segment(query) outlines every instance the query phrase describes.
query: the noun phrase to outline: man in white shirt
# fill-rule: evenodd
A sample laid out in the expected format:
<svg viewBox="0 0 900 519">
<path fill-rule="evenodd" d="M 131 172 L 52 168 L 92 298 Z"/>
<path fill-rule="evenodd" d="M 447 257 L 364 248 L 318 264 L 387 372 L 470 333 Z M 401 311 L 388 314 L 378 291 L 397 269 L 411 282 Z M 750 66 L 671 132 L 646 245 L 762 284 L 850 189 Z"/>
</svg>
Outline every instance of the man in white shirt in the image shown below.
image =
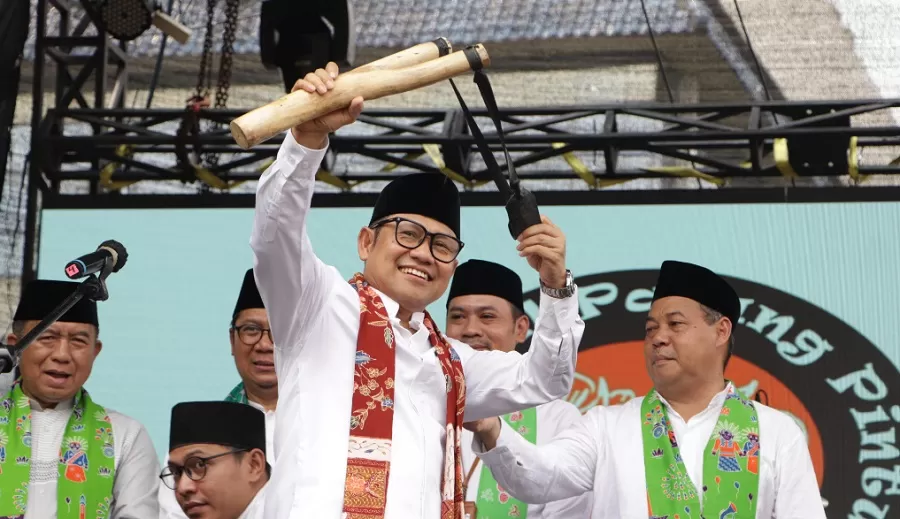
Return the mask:
<svg viewBox="0 0 900 519">
<path fill-rule="evenodd" d="M 144 427 L 134 419 L 96 404 L 83 387 L 103 346 L 100 340 L 96 303 L 83 298 L 21 353 L 19 381 L 0 398 L 0 517 L 27 517 L 31 519 L 72 519 L 88 517 L 110 519 L 144 519 L 158 515 L 157 495 L 159 463 L 152 443 Z M 77 289 L 75 282 L 36 280 L 27 285 L 13 318 L 13 331 L 7 338 L 12 346 Z"/>
<path fill-rule="evenodd" d="M 572 386 L 578 345 L 583 332 L 572 274 L 565 269 L 565 235 L 547 219 L 519 235 L 519 252 L 539 274 L 544 287 L 530 353 L 523 355 L 476 351 L 439 333 L 425 309 L 445 292 L 463 244 L 459 240 L 459 196 L 455 185 L 441 174 L 424 174 L 399 177 L 381 191 L 369 224 L 360 230 L 356 245 L 365 270 L 348 282 L 343 275 L 317 258 L 305 229 L 318 167 L 328 146 L 328 134 L 354 121 L 362 109 L 362 98 L 353 99 L 349 107 L 292 129 L 279 150 L 276 161 L 260 179 L 251 245 L 255 255 L 254 272 L 273 327 L 279 385 L 279 423 L 275 435 L 277 457 L 266 503 L 266 519 L 332 519 L 370 517 L 433 519 L 463 516 L 462 467 L 459 439 L 463 422 L 526 409 L 566 395 Z M 334 85 L 338 67 L 332 63 L 299 81 L 295 88 L 325 95 Z"/>
<path fill-rule="evenodd" d="M 473 259 L 459 265 L 455 272 L 448 294 L 446 336 L 462 341 L 478 351 L 516 352 L 517 345 L 525 342 L 531 322 L 525 313 L 521 278 L 514 272 L 501 264 Z M 463 466 L 466 474 L 464 484 L 466 500 L 467 519 L 502 517 L 516 517 L 532 519 L 586 519 L 590 516 L 592 497 L 590 493 L 550 503 L 527 505 L 511 496 L 499 486 L 486 466 L 482 465 L 471 449 L 473 433 L 465 429 L 462 438 Z M 529 442 L 541 445 L 548 443 L 558 434 L 580 419 L 581 414 L 577 407 L 562 399 L 506 415 L 502 418 Z"/>
<path fill-rule="evenodd" d="M 703 267 L 667 260 L 662 266 L 647 319 L 644 347 L 646 367 L 655 387 L 648 396 L 619 405 L 591 408 L 577 424 L 545 446 L 533 446 L 495 419 L 478 422 L 474 449 L 506 490 L 529 503 L 548 502 L 594 490 L 593 519 L 641 519 L 663 517 L 738 519 L 825 519 L 825 514 L 804 434 L 790 416 L 741 396 L 723 374 L 733 347 L 732 331 L 742 312 L 739 297 L 725 280 Z"/>
<path fill-rule="evenodd" d="M 173 407 L 171 416 L 169 456 L 166 467 L 160 475 L 164 486 L 173 490 L 179 505 L 190 519 L 258 519 L 262 517 L 265 488 L 271 470 L 266 453 L 266 423 L 262 412 L 240 402 L 181 402 Z"/>
<path fill-rule="evenodd" d="M 245 274 L 233 314 L 229 331 L 231 350 L 241 381 L 228 395 L 224 401 L 247 404 L 264 413 L 267 461 L 274 466 L 274 452 L 273 441 L 276 418 L 276 407 L 278 395 L 274 363 L 274 349 L 267 314 L 256 285 L 252 269 L 248 269 Z M 160 519 L 184 519 L 185 515 L 175 498 L 173 490 L 165 485 L 159 485 Z"/>
</svg>

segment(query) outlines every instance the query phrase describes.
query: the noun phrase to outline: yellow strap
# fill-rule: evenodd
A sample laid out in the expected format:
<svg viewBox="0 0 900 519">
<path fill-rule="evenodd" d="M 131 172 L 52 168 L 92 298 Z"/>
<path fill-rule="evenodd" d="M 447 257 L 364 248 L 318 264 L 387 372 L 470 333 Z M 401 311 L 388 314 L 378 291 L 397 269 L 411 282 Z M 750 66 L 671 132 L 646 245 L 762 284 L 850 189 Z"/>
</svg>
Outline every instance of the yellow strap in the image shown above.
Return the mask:
<svg viewBox="0 0 900 519">
<path fill-rule="evenodd" d="M 562 156 L 575 173 L 591 187 L 596 187 L 599 185 L 596 177 L 582 161 L 572 152 L 567 152 L 562 154 Z M 563 143 L 553 143 L 552 146 L 555 149 L 561 149 L 567 145 Z"/>
<path fill-rule="evenodd" d="M 325 183 L 346 191 L 351 189 L 351 187 L 348 183 L 332 174 L 332 173 L 321 167 L 315 175 L 316 180 L 321 181 Z"/>
<path fill-rule="evenodd" d="M 637 179 L 613 179 L 615 180 L 598 179 L 595 184 L 597 188 L 604 188 L 632 181 Z"/>
<path fill-rule="evenodd" d="M 102 168 L 99 174 L 99 180 L 101 187 L 109 190 L 116 191 L 134 184 L 139 181 L 113 181 L 112 176 L 121 163 L 111 161 Z M 127 145 L 121 145 L 117 147 L 115 154 L 120 157 L 130 157 L 132 153 L 132 147 Z"/>
<path fill-rule="evenodd" d="M 414 161 L 419 159 L 424 153 L 422 152 L 417 152 L 415 153 L 408 153 L 404 155 L 403 159 L 409 161 Z M 383 172 L 388 172 L 392 171 L 400 165 L 392 162 L 385 165 L 381 170 Z"/>
<path fill-rule="evenodd" d="M 462 184 L 466 187 L 471 188 L 478 187 L 492 182 L 488 180 L 476 181 L 471 181 L 447 167 L 440 152 L 440 147 L 436 144 L 424 144 L 422 146 L 426 153 L 440 172 L 449 178 Z"/>
<path fill-rule="evenodd" d="M 696 178 L 721 186 L 725 184 L 725 179 L 704 173 L 692 168 L 675 166 L 666 167 L 642 168 L 646 171 L 665 174 L 674 176 Z"/>
<path fill-rule="evenodd" d="M 263 162 L 256 170 L 257 172 L 261 174 L 265 172 L 275 161 L 274 157 L 267 160 Z"/>
<path fill-rule="evenodd" d="M 799 177 L 798 175 L 793 169 L 789 161 L 789 156 L 788 143 L 786 138 L 775 138 L 773 144 L 773 151 L 776 167 L 784 177 L 793 178 Z"/>
<path fill-rule="evenodd" d="M 858 137 L 854 136 L 850 138 L 848 156 L 848 173 L 851 178 L 858 183 L 864 183 L 869 179 L 871 175 L 860 175 L 859 170 L 859 158 Z M 900 157 L 896 158 L 888 165 L 896 165 L 900 164 Z"/>
<path fill-rule="evenodd" d="M 195 174 L 197 178 L 211 187 L 218 189 L 228 190 L 236 187 L 244 183 L 245 181 L 227 182 L 218 177 L 205 167 L 199 166 L 194 166 Z"/>
<path fill-rule="evenodd" d="M 439 171 L 448 177 L 466 186 L 471 186 L 474 184 L 461 175 L 447 167 L 440 152 L 440 147 L 436 144 L 423 144 L 422 147 Z"/>
</svg>

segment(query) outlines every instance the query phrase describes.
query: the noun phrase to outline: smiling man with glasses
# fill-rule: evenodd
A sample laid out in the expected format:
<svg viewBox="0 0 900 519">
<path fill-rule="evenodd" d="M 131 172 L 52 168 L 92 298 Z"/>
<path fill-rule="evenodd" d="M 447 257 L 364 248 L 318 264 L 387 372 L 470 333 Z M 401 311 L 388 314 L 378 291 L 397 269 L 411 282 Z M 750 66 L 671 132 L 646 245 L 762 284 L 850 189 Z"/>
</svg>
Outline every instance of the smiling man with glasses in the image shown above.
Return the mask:
<svg viewBox="0 0 900 519">
<path fill-rule="evenodd" d="M 241 382 L 231 390 L 224 401 L 249 405 L 265 414 L 265 433 L 268 457 L 268 463 L 274 464 L 273 438 L 276 421 L 276 407 L 278 396 L 277 378 L 274 363 L 274 348 L 267 313 L 257 288 L 252 269 L 245 272 L 240 292 L 233 311 L 229 333 L 232 354 Z M 183 519 L 185 515 L 176 500 L 171 488 L 161 485 L 159 489 L 160 519 Z"/>
<path fill-rule="evenodd" d="M 233 402 L 190 402 L 177 404 L 171 412 L 169 459 L 160 476 L 164 486 L 174 491 L 179 506 L 190 519 L 254 519 L 263 517 L 263 497 L 271 468 L 266 460 L 266 423 L 262 413 L 252 407 Z"/>
<path fill-rule="evenodd" d="M 528 355 L 477 350 L 441 334 L 425 308 L 444 295 L 462 250 L 459 193 L 453 181 L 439 173 L 399 175 L 380 192 L 370 219 L 357 235 L 357 251 L 364 268 L 349 281 L 315 255 L 306 227 L 318 169 L 327 148 L 329 133 L 353 122 L 362 110 L 362 98 L 355 98 L 349 107 L 292 129 L 281 146 L 275 162 L 259 180 L 252 245 L 255 256 L 254 271 L 272 323 L 279 380 L 279 423 L 274 436 L 278 456 L 267 492 L 266 519 L 376 519 L 459 519 L 463 513 L 461 437 L 462 423 L 533 407 L 564 396 L 571 389 L 578 346 L 583 332 L 572 275 L 566 268 L 565 235 L 545 217 L 518 237 L 518 253 L 539 273 L 543 294 Z M 294 89 L 327 95 L 339 71 L 332 63 L 297 82 Z M 497 208 L 497 225 L 504 226 L 503 211 Z"/>
<path fill-rule="evenodd" d="M 234 308 L 231 327 L 229 331 L 232 355 L 242 382 L 233 389 L 225 400 L 252 405 L 266 413 L 268 423 L 270 412 L 273 421 L 278 397 L 278 391 L 274 360 L 274 348 L 266 310 L 257 288 L 252 269 L 248 269 L 245 274 L 239 297 Z"/>
</svg>

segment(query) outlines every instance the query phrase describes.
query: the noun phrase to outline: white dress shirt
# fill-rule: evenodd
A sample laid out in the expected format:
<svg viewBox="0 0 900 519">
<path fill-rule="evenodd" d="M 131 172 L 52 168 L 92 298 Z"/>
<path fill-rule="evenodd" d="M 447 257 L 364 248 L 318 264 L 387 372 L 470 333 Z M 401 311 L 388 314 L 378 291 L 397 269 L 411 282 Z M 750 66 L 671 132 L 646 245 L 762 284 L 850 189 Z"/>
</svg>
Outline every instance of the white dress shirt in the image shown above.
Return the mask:
<svg viewBox="0 0 900 519">
<path fill-rule="evenodd" d="M 354 370 L 360 315 L 359 295 L 342 274 L 316 257 L 304 225 L 314 190 L 314 178 L 325 150 L 310 150 L 298 145 L 289 132 L 274 162 L 259 181 L 252 244 L 255 255 L 254 269 L 257 283 L 268 312 L 275 345 L 275 361 L 279 387 L 279 424 L 275 434 L 276 463 L 266 498 L 265 519 L 340 519 L 343 508 Z M 438 519 L 440 512 L 440 487 L 445 439 L 446 398 L 444 377 L 422 322 L 425 314 L 416 312 L 410 320 L 410 331 L 399 324 L 397 303 L 379 292 L 395 335 L 396 370 L 391 462 L 386 507 L 386 519 Z M 500 352 L 476 352 L 459 341 L 450 340 L 463 365 L 467 389 L 465 417 L 467 421 L 510 413 L 565 396 L 573 383 L 575 360 L 584 325 L 578 314 L 577 295 L 561 300 L 542 295 L 530 352 L 525 355 Z M 354 240 L 354 235 L 334 239 Z"/>
<path fill-rule="evenodd" d="M 644 398 L 637 398 L 623 404 L 590 409 L 577 424 L 545 446 L 535 447 L 503 425 L 496 447 L 487 453 L 476 439 L 472 448 L 491 469 L 498 482 L 513 495 L 527 502 L 548 502 L 594 490 L 593 519 L 647 519 L 648 513 L 643 448 L 641 405 Z M 756 519 L 825 519 L 824 509 L 806 440 L 798 425 L 787 414 L 755 402 L 759 420 L 760 436 L 760 470 Z M 727 392 L 727 388 L 715 396 L 706 409 L 686 422 L 664 401 L 688 474 L 696 488 L 701 488 L 704 451 L 717 421 Z"/>
<path fill-rule="evenodd" d="M 581 418 L 581 414 L 577 407 L 564 400 L 556 400 L 536 407 L 537 428 L 536 445 L 544 445 L 548 443 L 555 437 L 573 425 Z M 592 493 L 588 492 L 578 496 L 544 504 L 533 504 L 527 506 L 527 519 L 586 519 L 590 517 L 592 501 Z M 463 464 L 464 475 L 468 473 L 473 464 L 478 459 L 472 449 L 473 435 L 472 431 L 464 430 L 462 438 Z M 469 481 L 466 496 L 466 501 L 477 502 L 480 479 L 484 465 L 479 463 Z"/>
<path fill-rule="evenodd" d="M 127 416 L 107 408 L 113 430 L 114 444 L 114 472 L 113 492 L 110 519 L 145 519 L 158 516 L 157 488 L 160 482 L 158 476 L 160 470 L 157 455 L 148 433 L 140 423 Z M 72 413 L 74 400 L 58 404 L 54 409 L 42 409 L 38 403 L 31 399 L 32 415 L 31 421 L 32 443 L 31 468 L 25 519 L 56 519 L 58 506 L 57 481 L 59 474 L 59 453 L 67 423 Z"/>
<path fill-rule="evenodd" d="M 159 490 L 159 519 L 188 519 L 175 498 L 175 491 L 160 481 Z M 266 439 L 266 458 L 270 465 L 274 467 L 275 462 L 273 441 L 276 419 L 276 410 L 268 411 L 260 404 L 248 399 L 248 404 L 257 409 L 265 413 Z M 168 455 L 166 458 L 166 465 L 168 465 Z"/>
<path fill-rule="evenodd" d="M 265 496 L 267 486 L 263 486 L 256 494 L 251 502 L 238 519 L 263 519 Z"/>
</svg>

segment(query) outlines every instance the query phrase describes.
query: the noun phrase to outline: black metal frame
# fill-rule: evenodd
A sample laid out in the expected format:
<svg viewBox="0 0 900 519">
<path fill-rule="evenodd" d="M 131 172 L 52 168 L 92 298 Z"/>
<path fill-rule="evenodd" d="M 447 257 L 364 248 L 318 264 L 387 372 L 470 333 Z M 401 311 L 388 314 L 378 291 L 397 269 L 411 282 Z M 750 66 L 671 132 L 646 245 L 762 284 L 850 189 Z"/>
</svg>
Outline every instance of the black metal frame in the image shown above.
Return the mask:
<svg viewBox="0 0 900 519">
<path fill-rule="evenodd" d="M 876 187 L 809 187 L 701 189 L 636 190 L 539 191 L 536 195 L 540 206 L 635 205 L 728 204 L 814 203 L 887 202 L 900 202 L 900 186 L 880 186 Z M 255 194 L 231 194 L 227 196 L 182 194 L 147 194 L 123 196 L 108 194 L 92 196 L 49 196 L 44 198 L 44 209 L 83 209 L 88 210 L 111 209 L 216 209 L 254 208 Z M 378 194 L 373 192 L 361 193 L 350 192 L 346 193 L 317 193 L 312 199 L 312 208 L 340 208 L 373 207 Z M 497 192 L 461 192 L 461 204 L 468 207 L 500 206 L 504 201 Z"/>
<path fill-rule="evenodd" d="M 640 169 L 621 169 L 617 165 L 621 152 L 640 152 L 666 160 L 693 162 L 698 172 L 718 178 L 739 177 L 783 176 L 777 166 L 764 164 L 764 156 L 777 137 L 792 140 L 857 138 L 856 148 L 900 145 L 900 127 L 851 127 L 849 117 L 900 107 L 900 100 L 877 100 L 796 102 L 792 101 L 688 105 L 648 104 L 503 109 L 506 138 L 518 166 L 533 166 L 520 173 L 522 180 L 556 180 L 574 177 L 571 168 L 542 167 L 546 160 L 571 152 L 600 151 L 605 155 L 605 171 L 590 173 L 595 180 L 665 177 L 669 174 Z M 189 152 L 196 145 L 205 152 L 233 154 L 233 159 L 208 169 L 224 182 L 258 179 L 260 164 L 274 157 L 281 140 L 275 139 L 248 151 L 238 148 L 224 125 L 242 112 L 235 110 L 204 110 L 195 116 L 223 126 L 222 130 L 183 138 L 159 127 L 181 123 L 187 113 L 182 110 L 62 109 L 49 112 L 42 140 L 48 150 L 44 173 L 55 180 L 86 180 L 92 182 L 92 193 L 99 191 L 99 170 L 111 161 L 128 166 L 115 174 L 116 181 L 197 180 L 192 167 L 184 163 L 170 167 L 160 167 L 159 156 Z M 440 172 L 439 168 L 428 156 L 413 161 L 403 155 L 422 152 L 422 145 L 439 145 L 445 166 L 472 182 L 491 180 L 487 171 L 468 160 L 474 145 L 458 110 L 375 110 L 364 113 L 361 122 L 378 128 L 378 133 L 362 135 L 338 134 L 332 140 L 332 149 L 339 154 L 356 154 L 419 171 Z M 95 134 L 83 137 L 48 134 L 46 129 L 77 122 L 93 125 Z M 557 124 L 602 117 L 603 130 L 579 133 L 558 129 Z M 375 168 L 371 171 L 337 176 L 348 183 L 391 179 L 394 175 Z M 620 131 L 620 121 L 627 118 L 667 125 L 659 131 Z M 858 166 L 859 175 L 900 173 L 900 166 Z M 830 171 L 796 166 L 799 175 L 838 176 L 847 174 L 847 169 Z M 499 152 L 499 138 L 485 126 L 485 138 Z M 75 162 L 90 165 L 76 170 L 62 167 Z M 116 153 L 122 145 L 130 147 L 130 157 Z M 474 114 L 486 123 L 487 114 L 482 110 Z M 743 160 L 722 160 L 729 155 Z M 846 154 L 847 144 L 836 152 Z M 777 123 L 763 124 L 769 117 Z"/>
<path fill-rule="evenodd" d="M 110 39 L 99 25 L 95 24 L 81 3 L 76 0 L 43 0 L 36 3 L 35 56 L 33 67 L 33 107 L 31 127 L 31 151 L 29 157 L 26 220 L 23 262 L 23 286 L 35 277 L 41 205 L 40 196 L 59 192 L 60 179 L 53 176 L 51 164 L 46 161 L 48 150 L 43 140 L 49 136 L 63 136 L 65 131 L 65 121 L 43 116 L 44 110 L 43 98 L 46 60 L 52 60 L 56 67 L 53 110 L 65 110 L 75 104 L 86 110 L 102 110 L 109 106 L 123 108 L 128 79 L 126 47 L 124 43 L 117 43 Z M 47 14 L 51 5 L 59 13 L 60 21 L 55 34 L 48 34 Z M 110 102 L 106 101 L 109 65 L 115 67 Z M 91 103 L 82 91 L 88 85 L 92 86 L 94 95 Z M 97 35 L 85 35 L 89 27 L 96 28 Z M 94 132 L 99 131 L 102 125 L 94 125 Z M 90 49 L 86 54 L 75 49 Z"/>
<path fill-rule="evenodd" d="M 507 143 L 523 181 L 542 181 L 531 188 L 544 205 L 900 200 L 900 188 L 806 188 L 784 183 L 783 176 L 856 176 L 900 173 L 899 164 L 857 165 L 853 159 L 864 148 L 900 146 L 900 128 L 894 126 L 852 127 L 851 117 L 900 107 L 900 100 L 756 101 L 696 105 L 651 103 L 502 109 Z M 124 109 L 127 75 L 125 45 L 113 41 L 74 0 L 43 0 L 38 2 L 34 70 L 34 101 L 23 271 L 23 282 L 34 278 L 41 208 L 174 207 L 250 207 L 254 197 L 227 190 L 230 183 L 257 180 L 262 167 L 276 155 L 280 138 L 248 150 L 239 149 L 228 133 L 227 123 L 242 113 L 237 110 Z M 331 161 L 332 185 L 341 186 L 343 192 L 317 194 L 314 204 L 336 207 L 372 205 L 375 195 L 365 182 L 392 179 L 398 174 L 386 166 L 399 166 L 402 170 L 448 173 L 473 184 L 490 180 L 459 110 L 367 110 L 353 128 L 332 137 L 331 146 L 337 157 L 352 155 L 373 159 L 371 169 L 341 174 Z M 751 178 L 772 180 L 762 188 L 740 188 L 654 191 L 600 190 L 609 181 L 670 177 L 674 175 L 698 177 L 722 186 L 724 179 Z M 123 187 L 133 182 L 177 181 L 205 185 L 203 192 L 195 195 L 137 194 Z M 45 57 L 57 62 L 54 106 L 42 119 Z M 589 151 L 603 157 L 593 172 L 560 161 Z M 468 205 L 501 204 L 497 193 L 465 190 L 462 202 Z M 484 110 L 473 110 L 492 149 L 499 153 L 499 141 Z M 57 36 L 47 35 L 47 6 L 53 5 L 61 14 Z M 222 160 L 200 171 L 190 159 L 201 154 L 219 154 Z M 581 178 L 584 191 L 559 191 L 553 181 Z M 86 195 L 65 193 L 60 187 L 71 180 L 89 184 Z M 790 163 L 771 160 L 777 141 L 790 149 Z M 117 67 L 111 102 L 106 104 L 107 66 Z M 198 122 L 200 128 L 220 128 L 193 135 L 177 131 Z M 80 90 L 93 79 L 94 100 L 90 104 Z M 74 48 L 91 48 L 89 55 L 73 54 Z M 97 29 L 97 36 L 83 36 L 91 24 Z M 422 152 L 437 146 L 439 158 Z M 638 165 L 628 159 L 637 155 L 646 159 Z M 373 129 L 369 134 L 352 133 L 367 126 Z M 73 18 L 80 10 L 82 18 L 73 28 Z"/>
</svg>

